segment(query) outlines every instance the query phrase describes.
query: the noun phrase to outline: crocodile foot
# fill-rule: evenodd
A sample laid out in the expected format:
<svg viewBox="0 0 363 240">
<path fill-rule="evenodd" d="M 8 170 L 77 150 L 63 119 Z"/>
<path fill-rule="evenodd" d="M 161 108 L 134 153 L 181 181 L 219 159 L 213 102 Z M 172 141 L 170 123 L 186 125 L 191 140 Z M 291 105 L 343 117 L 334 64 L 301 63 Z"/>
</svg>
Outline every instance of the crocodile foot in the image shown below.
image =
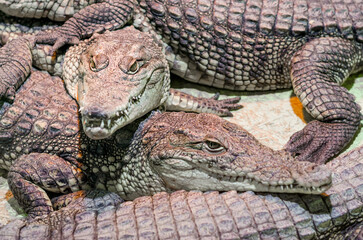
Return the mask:
<svg viewBox="0 0 363 240">
<path fill-rule="evenodd" d="M 12 102 L 15 97 L 16 89 L 23 83 L 30 72 L 31 68 L 32 61 L 32 57 L 31 52 L 29 47 L 29 43 L 24 37 L 19 39 L 15 39 L 4 46 L 5 47 L 0 48 L 0 99 L 2 98 L 8 100 Z"/>
<path fill-rule="evenodd" d="M 357 127 L 344 123 L 326 123 L 318 121 L 312 121 L 305 126 L 302 130 L 293 134 L 288 142 L 284 148 L 295 156 L 297 160 L 302 161 L 307 161 L 314 162 L 318 164 L 324 164 L 328 160 L 340 152 L 342 149 L 350 140 L 354 135 L 357 130 Z"/>
<path fill-rule="evenodd" d="M 219 116 L 234 116 L 230 111 L 239 109 L 243 107 L 242 105 L 238 104 L 240 97 L 236 97 L 219 100 L 219 93 L 215 94 L 213 97 L 209 98 L 195 97 L 189 94 L 184 93 L 174 89 L 170 89 L 170 95 L 165 104 L 166 109 L 170 111 L 184 111 L 202 113 L 210 113 L 215 114 Z"/>
<path fill-rule="evenodd" d="M 56 50 L 65 45 L 74 45 L 79 43 L 80 39 L 80 37 L 75 34 L 65 31 L 61 31 L 61 27 L 56 30 L 58 31 L 43 31 L 36 34 L 33 40 L 32 45 L 39 44 L 46 44 L 53 45 L 52 50 L 50 53 L 51 56 Z"/>
<path fill-rule="evenodd" d="M 217 92 L 214 96 L 209 99 L 206 99 L 204 100 L 209 107 L 210 108 L 215 110 L 217 115 L 222 116 L 233 116 L 233 114 L 229 111 L 232 110 L 237 110 L 242 108 L 243 106 L 237 103 L 239 102 L 241 98 L 239 97 L 228 98 L 220 100 L 219 99 L 220 94 L 218 93 Z"/>
<path fill-rule="evenodd" d="M 15 95 L 16 91 L 14 87 L 13 86 L 9 86 L 6 84 L 2 82 L 0 82 L 0 98 L 3 98 L 8 101 L 13 102 L 15 98 Z"/>
</svg>

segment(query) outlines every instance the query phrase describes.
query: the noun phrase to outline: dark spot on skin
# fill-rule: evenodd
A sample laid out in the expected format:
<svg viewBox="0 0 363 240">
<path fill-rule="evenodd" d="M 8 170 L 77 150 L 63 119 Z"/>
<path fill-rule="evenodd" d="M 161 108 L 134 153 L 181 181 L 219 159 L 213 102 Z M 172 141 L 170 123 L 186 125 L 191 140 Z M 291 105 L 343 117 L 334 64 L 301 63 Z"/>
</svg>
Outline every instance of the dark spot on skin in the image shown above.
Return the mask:
<svg viewBox="0 0 363 240">
<path fill-rule="evenodd" d="M 175 129 L 174 134 L 186 134 L 184 130 L 180 129 L 176 130 Z"/>
<path fill-rule="evenodd" d="M 223 165 L 219 167 L 221 168 L 219 169 L 224 170 L 228 168 L 224 165 Z"/>
</svg>

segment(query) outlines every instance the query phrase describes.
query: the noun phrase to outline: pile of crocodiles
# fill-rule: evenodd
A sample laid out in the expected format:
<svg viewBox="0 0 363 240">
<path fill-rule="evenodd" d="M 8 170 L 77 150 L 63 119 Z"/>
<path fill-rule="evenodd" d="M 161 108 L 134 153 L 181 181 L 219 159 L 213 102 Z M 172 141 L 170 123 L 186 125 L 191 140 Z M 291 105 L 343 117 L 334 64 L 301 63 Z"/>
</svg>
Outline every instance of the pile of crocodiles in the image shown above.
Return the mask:
<svg viewBox="0 0 363 240">
<path fill-rule="evenodd" d="M 1 1 L 0 11 L 19 17 L 48 17 L 54 20 L 67 20 L 63 25 L 43 28 L 38 33 L 12 40 L 12 34 L 5 36 L 11 41 L 0 50 L 0 97 L 14 102 L 1 110 L 0 133 L 0 166 L 9 170 L 8 179 L 13 194 L 29 215 L 29 221 L 19 220 L 0 229 L 0 235 L 17 238 L 36 236 L 40 238 L 88 236 L 96 238 L 112 232 L 118 237 L 155 238 L 189 238 L 216 237 L 229 239 L 244 238 L 341 238 L 362 236 L 362 181 L 363 147 L 323 165 L 348 144 L 360 126 L 362 115 L 353 95 L 340 86 L 349 75 L 363 69 L 363 5 L 360 0 L 343 3 L 324 1 L 182 1 L 100 1 L 87 7 L 87 1 L 76 1 L 77 7 L 66 1 L 43 3 L 45 2 Z M 292 87 L 306 109 L 316 120 L 308 123 L 304 129 L 294 134 L 283 150 L 274 151 L 260 144 L 242 128 L 209 114 L 173 113 L 154 113 L 142 122 L 140 118 L 160 105 L 172 110 L 210 112 L 223 116 L 240 107 L 236 98 L 223 100 L 197 98 L 169 89 L 170 82 L 169 71 L 187 80 L 215 87 L 237 90 L 270 90 Z M 151 197 L 143 197 L 124 204 L 115 194 L 86 192 L 56 198 L 52 204 L 47 192 L 66 193 L 95 187 L 115 192 L 125 200 L 161 192 Z M 282 192 L 291 194 L 277 195 L 229 192 L 223 193 L 178 192 L 167 194 L 180 189 L 206 191 L 227 191 Z M 59 78 L 31 69 L 32 64 L 63 78 L 67 93 Z M 66 50 L 66 55 L 51 53 L 66 44 L 78 44 Z M 129 24 L 134 26 L 105 33 Z M 105 198 L 110 205 L 98 206 Z M 324 192 L 327 196 L 309 195 Z M 65 207 L 53 213 L 56 206 Z M 87 196 L 97 196 L 92 202 Z"/>
<path fill-rule="evenodd" d="M 96 32 L 120 28 L 127 24 L 131 24 L 138 30 L 151 33 L 153 43 L 159 45 L 163 52 L 155 60 L 158 65 L 167 60 L 171 72 L 176 74 L 187 80 L 219 88 L 238 90 L 270 90 L 293 87 L 295 93 L 305 108 L 316 120 L 307 124 L 305 128 L 292 136 L 285 148 L 299 159 L 322 163 L 336 155 L 353 137 L 359 128 L 362 117 L 359 106 L 355 103 L 354 98 L 346 89 L 340 86 L 349 75 L 363 69 L 363 15 L 361 0 L 354 0 L 347 2 L 331 2 L 327 0 L 262 1 L 264 0 L 238 1 L 219 0 L 187 1 L 181 0 L 165 1 L 141 0 L 137 1 L 127 0 L 99 1 L 79 1 L 73 2 L 61 1 L 38 2 L 15 0 L 1 1 L 0 10 L 13 16 L 38 18 L 47 17 L 53 20 L 61 20 L 68 19 L 63 25 L 52 30 L 38 32 L 31 42 L 53 44 L 53 51 L 66 44 L 74 44 Z M 102 79 L 97 85 L 96 89 L 125 80 L 129 82 L 128 91 L 137 99 L 148 93 L 149 89 L 140 92 L 139 83 L 135 88 L 127 79 L 141 79 L 150 56 L 139 56 L 135 53 L 119 62 L 111 64 L 112 59 L 94 50 L 94 55 L 88 55 L 89 59 L 81 59 L 80 64 L 69 68 L 62 74 L 71 77 L 68 88 L 71 95 L 81 98 L 87 95 L 87 83 L 81 84 L 80 81 L 89 82 L 110 66 L 119 66 L 111 73 L 123 75 L 115 80 L 110 75 L 110 80 Z M 123 125 L 124 121 L 130 122 L 137 119 L 133 116 L 129 118 L 124 116 L 131 112 L 139 117 L 146 112 L 139 114 L 124 107 L 117 109 L 104 109 L 100 106 L 93 106 L 92 110 L 80 107 L 83 118 L 94 123 L 88 135 L 97 138 L 107 137 Z M 166 100 L 165 93 L 169 91 L 167 82 L 160 91 L 142 104 L 146 109 L 155 102 L 159 105 Z M 0 95 L 11 96 L 15 87 L 20 85 L 17 78 L 2 83 Z M 137 43 L 130 51 L 146 52 Z M 169 69 L 156 71 L 166 78 Z M 87 72 L 78 72 L 77 68 L 86 65 Z M 141 104 L 130 102 L 131 106 Z M 107 96 L 103 96 L 103 100 L 108 101 Z M 76 57 L 82 53 L 75 52 Z M 110 121 L 110 125 L 104 123 Z"/>
<path fill-rule="evenodd" d="M 102 140 L 93 140 L 87 137 L 78 125 L 77 104 L 65 91 L 61 79 L 36 70 L 17 93 L 14 103 L 3 115 L 13 120 L 0 146 L 1 159 L 5 166 L 9 166 L 8 181 L 13 194 L 29 215 L 27 219 L 16 220 L 0 228 L 0 236 L 5 239 L 21 239 L 29 237 L 39 239 L 100 238 L 135 239 L 152 238 L 156 239 L 177 238 L 196 239 L 206 237 L 229 239 L 285 239 L 344 238 L 361 235 L 363 184 L 363 146 L 324 165 L 319 165 L 306 161 L 297 161 L 285 151 L 274 151 L 260 144 L 255 138 L 240 127 L 212 114 L 176 113 L 154 113 L 140 124 L 136 121 L 119 130 L 109 138 Z M 89 187 L 113 191 L 117 194 L 78 191 Z M 60 193 L 76 192 L 50 200 L 46 191 Z M 280 192 L 284 194 L 255 194 L 251 192 L 240 194 L 230 190 L 264 192 Z M 132 201 L 123 202 L 118 195 L 125 199 L 136 199 Z M 218 190 L 226 193 L 211 192 L 201 193 L 210 190 Z M 323 192 L 323 196 L 313 195 Z M 200 190 L 188 192 L 184 190 Z"/>
</svg>

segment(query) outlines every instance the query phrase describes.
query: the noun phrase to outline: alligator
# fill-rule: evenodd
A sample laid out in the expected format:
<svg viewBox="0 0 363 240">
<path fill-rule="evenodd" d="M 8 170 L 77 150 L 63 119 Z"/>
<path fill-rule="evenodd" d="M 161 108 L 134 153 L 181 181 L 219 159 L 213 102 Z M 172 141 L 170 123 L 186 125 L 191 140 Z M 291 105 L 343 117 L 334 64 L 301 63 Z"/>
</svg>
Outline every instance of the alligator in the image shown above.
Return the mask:
<svg viewBox="0 0 363 240">
<path fill-rule="evenodd" d="M 114 193 L 107 193 L 98 190 L 77 192 L 72 194 L 55 198 L 53 202 L 60 210 L 53 212 L 46 216 L 29 219 L 18 219 L 0 228 L 0 235 L 2 239 L 20 239 L 32 237 L 38 239 L 202 239 L 206 238 L 219 239 L 356 239 L 362 239 L 363 229 L 363 194 L 363 170 L 363 145 L 342 156 L 337 157 L 325 165 L 333 172 L 332 187 L 323 195 L 254 193 L 250 191 L 242 193 L 234 191 L 228 191 L 221 193 L 214 191 L 205 193 L 198 191 L 189 191 L 181 190 L 171 193 L 162 192 L 151 196 L 144 196 L 131 201 L 123 201 Z"/>
<path fill-rule="evenodd" d="M 152 194 L 163 191 L 169 192 L 181 189 L 207 191 L 211 190 L 226 191 L 224 190 L 283 192 L 314 194 L 322 193 L 330 187 L 331 173 L 325 166 L 305 161 L 296 161 L 290 154 L 283 150 L 275 151 L 261 144 L 250 134 L 241 127 L 212 114 L 172 113 L 155 113 L 142 123 L 138 120 L 120 129 L 108 138 L 101 140 L 94 140 L 87 137 L 82 129 L 76 101 L 67 94 L 61 79 L 46 72 L 34 71 L 17 93 L 13 104 L 4 110 L 0 122 L 0 166 L 9 171 L 8 178 L 10 189 L 19 203 L 31 217 L 48 213 L 53 210 L 47 192 L 58 194 L 77 191 L 81 189 L 98 188 L 118 193 L 125 200 Z"/>
<path fill-rule="evenodd" d="M 53 57 L 46 54 L 50 50 L 49 46 L 41 46 L 31 50 L 30 44 L 27 38 L 21 38 L 11 41 L 0 50 L 1 60 L 0 77 L 2 81 L 0 85 L 0 92 L 6 93 L 5 97 L 10 100 L 14 99 L 16 89 L 24 82 L 30 71 L 32 64 L 55 75 L 61 75 L 69 94 L 78 102 L 82 116 L 83 128 L 88 136 L 93 139 L 101 139 L 109 137 L 118 129 L 143 116 L 152 110 L 162 105 L 167 110 L 203 112 L 213 113 L 222 116 L 232 116 L 230 111 L 243 107 L 236 103 L 241 99 L 237 97 L 219 100 L 217 95 L 213 98 L 201 98 L 192 96 L 169 87 L 170 83 L 169 68 L 161 49 L 152 39 L 151 35 L 138 31 L 132 27 L 105 33 L 101 35 L 95 35 L 91 38 L 68 50 L 65 56 L 60 53 Z M 139 67 L 143 67 L 138 73 Z"/>
<path fill-rule="evenodd" d="M 322 163 L 336 155 L 342 148 L 348 144 L 358 130 L 362 116 L 359 105 L 355 104 L 354 97 L 346 89 L 340 86 L 350 74 L 363 69 L 363 14 L 361 0 L 345 2 L 321 0 L 273 0 L 269 1 L 257 0 L 234 1 L 230 0 L 174 0 L 170 1 L 158 0 L 123 0 L 103 1 L 66 4 L 66 1 L 52 1 L 48 4 L 26 1 L 7 0 L 1 5 L 0 10 L 19 16 L 28 16 L 45 17 L 49 14 L 49 18 L 54 19 L 57 14 L 70 18 L 61 26 L 50 32 L 41 32 L 36 35 L 35 42 L 53 44 L 53 51 L 65 44 L 74 44 L 96 32 L 116 29 L 130 23 L 141 31 L 150 32 L 162 47 L 172 72 L 187 80 L 215 87 L 236 90 L 272 90 L 292 87 L 308 113 L 317 120 L 309 122 L 304 129 L 292 135 L 285 148 L 299 159 Z M 101 110 L 97 113 L 107 119 L 111 117 Z"/>
</svg>

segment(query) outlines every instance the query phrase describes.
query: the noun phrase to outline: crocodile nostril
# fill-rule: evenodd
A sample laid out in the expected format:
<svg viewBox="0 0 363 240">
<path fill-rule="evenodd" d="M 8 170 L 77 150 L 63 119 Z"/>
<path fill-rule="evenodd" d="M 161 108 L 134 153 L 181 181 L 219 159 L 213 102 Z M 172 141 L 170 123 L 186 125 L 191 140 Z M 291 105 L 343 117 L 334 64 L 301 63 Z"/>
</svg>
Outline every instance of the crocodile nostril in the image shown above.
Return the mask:
<svg viewBox="0 0 363 240">
<path fill-rule="evenodd" d="M 96 107 L 93 107 L 89 109 L 83 109 L 83 114 L 90 118 L 107 118 L 107 114 L 104 113 L 101 109 Z"/>
</svg>

